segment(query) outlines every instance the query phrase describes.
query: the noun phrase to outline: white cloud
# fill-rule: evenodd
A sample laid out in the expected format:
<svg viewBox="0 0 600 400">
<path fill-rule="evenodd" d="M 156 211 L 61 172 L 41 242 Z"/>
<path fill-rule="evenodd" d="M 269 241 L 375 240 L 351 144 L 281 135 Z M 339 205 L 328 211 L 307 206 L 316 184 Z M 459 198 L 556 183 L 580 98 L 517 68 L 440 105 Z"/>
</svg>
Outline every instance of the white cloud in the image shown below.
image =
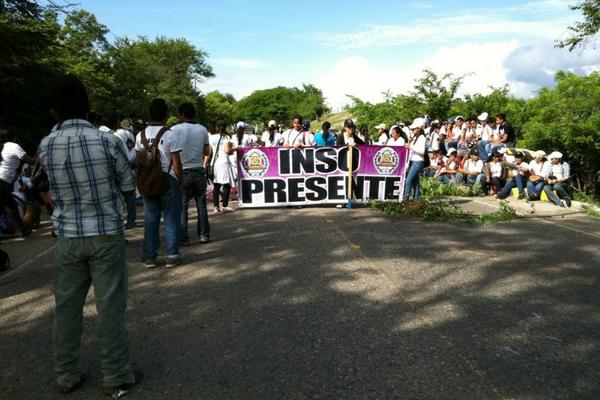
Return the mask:
<svg viewBox="0 0 600 400">
<path fill-rule="evenodd" d="M 430 9 L 434 7 L 433 4 L 421 2 L 414 2 L 416 3 L 411 3 L 408 5 L 410 8 L 423 9 Z"/>
<path fill-rule="evenodd" d="M 475 40 L 482 37 L 499 36 L 505 37 L 508 33 L 513 37 L 520 35 L 531 37 L 559 37 L 566 31 L 566 27 L 573 23 L 576 16 L 568 12 L 568 2 L 555 0 L 531 2 L 518 6 L 513 7 L 490 9 L 472 9 L 453 14 L 441 16 L 432 16 L 428 19 L 419 19 L 397 25 L 363 25 L 363 29 L 355 32 L 343 33 L 322 32 L 314 34 L 312 38 L 324 46 L 346 49 L 400 46 L 426 42 L 447 43 L 461 39 Z"/>
<path fill-rule="evenodd" d="M 384 65 L 378 61 L 376 66 L 363 57 L 354 56 L 344 59 L 327 71 L 315 78 L 314 84 L 322 90 L 330 106 L 337 110 L 349 102 L 348 93 L 365 101 L 376 102 L 382 101 L 384 92 L 389 91 L 393 94 L 407 94 L 413 87 L 416 79 L 423 77 L 423 69 L 430 69 L 440 76 L 447 73 L 451 73 L 458 77 L 467 74 L 461 87 L 461 94 L 470 93 L 489 93 L 489 86 L 498 87 L 503 86 L 507 81 L 503 62 L 512 51 L 520 46 L 517 40 L 483 44 L 469 43 L 453 47 L 443 47 L 424 58 L 427 60 L 405 68 L 397 68 L 392 60 L 388 60 L 388 65 Z"/>
<path fill-rule="evenodd" d="M 227 67 L 232 67 L 244 69 L 263 69 L 270 68 L 270 64 L 267 60 L 261 59 L 232 58 L 222 57 L 220 58 L 216 58 L 212 60 L 215 65 Z"/>
</svg>

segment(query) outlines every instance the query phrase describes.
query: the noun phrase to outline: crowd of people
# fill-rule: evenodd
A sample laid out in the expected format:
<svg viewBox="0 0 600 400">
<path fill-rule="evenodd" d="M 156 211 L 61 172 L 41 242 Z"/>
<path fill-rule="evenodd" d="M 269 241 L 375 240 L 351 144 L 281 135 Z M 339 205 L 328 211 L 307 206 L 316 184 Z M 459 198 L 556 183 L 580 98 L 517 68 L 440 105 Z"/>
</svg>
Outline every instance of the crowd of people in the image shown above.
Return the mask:
<svg viewBox="0 0 600 400">
<path fill-rule="evenodd" d="M 283 130 L 275 120 L 269 121 L 260 137 L 243 121 L 236 123 L 232 134 L 228 134 L 226 121 L 217 121 L 213 135 L 195 120 L 197 112 L 191 103 L 182 103 L 178 108 L 180 123 L 169 127 L 166 123 L 169 112 L 166 102 L 158 98 L 150 102 L 148 123 L 112 112 L 100 115 L 91 111 L 86 89 L 77 77 L 67 76 L 56 82 L 49 96 L 51 111 L 57 123 L 41 142 L 35 158 L 28 156 L 20 146 L 4 137 L 0 156 L 0 206 L 7 209 L 14 224 L 23 238 L 31 233 L 17 199 L 28 200 L 24 193 L 35 186 L 33 180 L 44 182 L 19 167 L 23 164 L 45 171 L 48 194 L 42 199 L 48 206 L 57 240 L 55 254 L 55 290 L 56 312 L 54 331 L 55 369 L 59 391 L 66 393 L 77 389 L 87 378 L 80 361 L 83 307 L 91 284 L 95 289 L 104 391 L 117 399 L 141 379 L 142 372 L 132 367 L 125 313 L 127 298 L 127 272 L 124 230 L 137 227 L 136 202 L 140 193 L 144 209 L 144 234 L 141 259 L 144 268 L 157 268 L 160 249 L 160 222 L 164 218 L 165 266 L 172 269 L 181 263 L 180 247 L 192 244 L 188 230 L 188 208 L 193 199 L 197 209 L 197 235 L 201 244 L 211 241 L 207 204 L 207 185 L 212 181 L 214 213 L 232 212 L 229 202 L 231 189 L 236 183 L 238 148 L 256 146 L 282 146 L 287 147 L 376 145 L 405 147 L 409 152 L 403 201 L 420 197 L 420 177 L 426 176 L 448 184 L 479 185 L 499 198 L 506 198 L 515 187 L 519 197 L 539 198 L 543 191 L 556 206 L 570 206 L 570 169 L 558 150 L 547 156 L 543 151 L 536 151 L 528 161 L 529 152 L 514 151 L 515 133 L 503 114 L 492 118 L 485 113 L 466 122 L 462 116 L 443 122 L 425 117 L 415 118 L 409 126 L 399 123 L 389 128 L 383 123 L 374 127 L 378 132 L 375 140 L 371 139 L 369 126 L 357 127 L 352 119 L 345 120 L 339 134 L 325 121 L 319 131 L 311 131 L 309 122 L 298 115 Z"/>
</svg>

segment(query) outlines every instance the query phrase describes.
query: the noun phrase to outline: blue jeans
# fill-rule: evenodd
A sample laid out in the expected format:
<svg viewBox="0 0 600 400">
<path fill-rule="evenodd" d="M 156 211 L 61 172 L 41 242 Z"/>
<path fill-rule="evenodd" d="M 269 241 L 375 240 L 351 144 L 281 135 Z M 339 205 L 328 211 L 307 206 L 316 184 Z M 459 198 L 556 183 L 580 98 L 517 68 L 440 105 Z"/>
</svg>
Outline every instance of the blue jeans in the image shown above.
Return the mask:
<svg viewBox="0 0 600 400">
<path fill-rule="evenodd" d="M 480 140 L 478 143 L 478 147 L 480 155 L 480 158 L 485 161 L 488 159 L 491 152 L 490 149 L 490 143 L 492 143 L 488 140 Z"/>
<path fill-rule="evenodd" d="M 403 201 L 408 201 L 410 195 L 411 189 L 415 188 L 414 189 L 413 199 L 417 200 L 420 196 L 420 188 L 419 175 L 424 168 L 424 161 L 410 161 L 408 168 L 408 171 L 404 187 Z"/>
<path fill-rule="evenodd" d="M 136 193 L 134 190 L 134 193 L 130 195 L 125 199 L 126 203 L 127 211 L 126 228 L 134 227 L 136 222 Z"/>
<path fill-rule="evenodd" d="M 210 235 L 210 230 L 208 218 L 206 191 L 207 182 L 205 174 L 203 170 L 184 170 L 183 200 L 183 204 L 181 224 L 181 241 L 189 241 L 188 230 L 188 210 L 190 201 L 194 199 L 197 210 L 197 234 L 202 238 L 208 239 Z"/>
<path fill-rule="evenodd" d="M 466 184 L 471 186 L 477 183 L 478 183 L 484 188 L 485 179 L 485 175 L 482 173 L 476 174 L 478 175 L 471 174 L 463 175 L 462 173 L 458 172 L 456 175 L 457 182 L 460 183 L 466 183 Z"/>
<path fill-rule="evenodd" d="M 144 261 L 156 258 L 159 254 L 160 240 L 159 233 L 161 213 L 164 213 L 166 252 L 167 257 L 174 258 L 179 257 L 179 250 L 181 230 L 182 196 L 178 181 L 169 174 L 168 187 L 167 191 L 163 195 L 151 198 L 144 198 L 144 237 L 142 258 Z"/>
<path fill-rule="evenodd" d="M 531 199 L 535 199 L 539 197 L 544 185 L 546 185 L 546 181 L 541 179 L 536 183 L 529 181 L 527 183 L 527 188 L 528 198 Z"/>
<path fill-rule="evenodd" d="M 508 197 L 511 191 L 515 187 L 517 187 L 519 195 L 522 195 L 525 188 L 525 179 L 523 175 L 517 175 L 512 178 L 507 180 L 505 184 L 499 194 L 499 198 L 504 198 Z"/>
<path fill-rule="evenodd" d="M 547 184 L 542 188 L 551 202 L 558 206 L 561 206 L 561 199 L 570 199 L 569 188 L 570 190 L 570 184 L 567 182 L 561 182 L 553 185 Z M 554 193 L 555 190 L 557 194 Z"/>
</svg>

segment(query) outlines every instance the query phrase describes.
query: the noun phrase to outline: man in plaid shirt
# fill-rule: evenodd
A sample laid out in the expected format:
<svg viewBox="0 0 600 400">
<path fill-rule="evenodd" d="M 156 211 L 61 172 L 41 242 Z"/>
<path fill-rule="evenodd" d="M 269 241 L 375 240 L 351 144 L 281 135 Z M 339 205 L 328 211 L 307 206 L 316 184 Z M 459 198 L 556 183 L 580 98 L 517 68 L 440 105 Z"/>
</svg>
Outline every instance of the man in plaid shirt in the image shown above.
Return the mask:
<svg viewBox="0 0 600 400">
<path fill-rule="evenodd" d="M 123 195 L 131 194 L 134 189 L 134 179 L 131 168 L 120 139 L 112 134 L 101 132 L 85 119 L 90 107 L 85 87 L 75 76 L 66 76 L 58 81 L 50 94 L 51 111 L 59 123 L 58 128 L 42 140 L 38 152 L 49 178 L 51 192 L 56 203 L 52 218 L 55 230 L 58 236 L 55 253 L 55 291 L 56 313 L 54 331 L 55 370 L 60 392 L 69 392 L 79 387 L 86 377 L 80 362 L 80 346 L 83 324 L 83 308 L 90 285 L 94 283 L 104 390 L 109 395 L 126 392 L 136 381 L 130 362 L 128 333 L 125 317 L 128 284 L 123 221 Z"/>
</svg>

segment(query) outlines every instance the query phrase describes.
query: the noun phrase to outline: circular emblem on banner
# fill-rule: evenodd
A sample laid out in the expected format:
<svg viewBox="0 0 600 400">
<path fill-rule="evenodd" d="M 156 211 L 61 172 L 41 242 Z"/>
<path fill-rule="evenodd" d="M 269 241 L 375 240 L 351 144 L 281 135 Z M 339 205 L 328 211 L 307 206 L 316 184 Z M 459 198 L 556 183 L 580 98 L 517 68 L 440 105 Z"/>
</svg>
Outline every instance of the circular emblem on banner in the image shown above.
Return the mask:
<svg viewBox="0 0 600 400">
<path fill-rule="evenodd" d="M 267 156 L 260 150 L 256 149 L 252 149 L 244 154 L 242 161 L 242 166 L 248 176 L 255 177 L 261 177 L 265 174 L 268 169 L 269 165 L 269 160 Z"/>
<path fill-rule="evenodd" d="M 399 158 L 397 152 L 389 147 L 384 147 L 378 151 L 373 158 L 373 163 L 375 168 L 380 174 L 387 175 L 391 174 L 396 169 L 399 164 Z"/>
</svg>

